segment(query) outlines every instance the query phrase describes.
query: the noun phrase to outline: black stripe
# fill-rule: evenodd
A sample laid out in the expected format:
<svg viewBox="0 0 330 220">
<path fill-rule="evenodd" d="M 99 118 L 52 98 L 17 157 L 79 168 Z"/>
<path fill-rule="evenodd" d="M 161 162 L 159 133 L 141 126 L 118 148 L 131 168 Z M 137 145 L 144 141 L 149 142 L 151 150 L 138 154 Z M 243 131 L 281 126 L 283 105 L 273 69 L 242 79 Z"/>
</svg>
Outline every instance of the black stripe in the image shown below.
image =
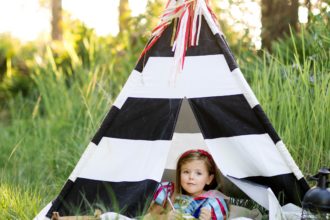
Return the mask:
<svg viewBox="0 0 330 220">
<path fill-rule="evenodd" d="M 110 117 L 103 122 L 105 126 L 102 125 L 98 133 L 103 136 L 115 138 L 138 140 L 171 140 L 173 135 L 174 129 L 182 99 L 164 99 L 142 98 L 128 98 L 120 110 L 116 113 L 114 118 Z M 99 140 L 101 135 L 97 135 L 97 140 Z"/>
<path fill-rule="evenodd" d="M 147 180 L 136 182 L 110 182 L 100 181 L 78 178 L 72 185 L 69 192 L 65 192 L 65 197 L 61 198 L 57 198 L 56 207 L 54 204 L 47 214 L 47 217 L 51 217 L 53 211 L 59 212 L 60 216 L 77 215 L 83 215 L 92 214 L 96 208 L 101 208 L 103 212 L 109 212 L 111 211 L 120 213 L 129 217 L 135 217 L 142 214 L 144 210 L 149 204 L 149 202 L 158 184 L 155 180 Z M 67 190 L 65 188 L 61 191 Z"/>
<path fill-rule="evenodd" d="M 46 216 L 50 218 L 51 218 L 53 212 L 55 212 L 60 209 L 61 205 L 62 206 L 61 202 L 70 192 L 74 184 L 71 180 L 68 180 L 65 184 L 60 193 L 57 197 L 52 203 L 52 205 L 48 212 Z"/>
<path fill-rule="evenodd" d="M 101 140 L 104 135 L 104 134 L 108 129 L 112 123 L 112 122 L 116 117 L 116 116 L 119 111 L 119 110 L 116 106 L 112 106 L 110 110 L 104 119 L 99 129 L 96 133 L 92 140 L 92 142 L 96 144 L 97 145 Z"/>
<path fill-rule="evenodd" d="M 187 48 L 186 56 L 214 55 L 217 54 L 224 54 L 222 47 L 225 46 L 221 43 L 219 47 L 219 41 L 212 32 L 207 23 L 203 15 L 202 18 L 202 22 L 201 26 L 200 37 L 198 46 L 192 46 Z M 173 57 L 175 52 L 172 52 L 171 41 L 174 23 L 173 21 L 172 24 L 166 29 L 162 35 L 149 51 L 139 60 L 135 68 L 136 71 L 142 72 L 144 67 L 148 61 L 149 57 Z M 225 50 L 228 51 L 228 49 Z"/>
<path fill-rule="evenodd" d="M 223 35 L 217 34 L 216 33 L 215 38 L 218 44 L 223 52 L 225 58 L 230 70 L 232 71 L 238 67 L 238 66 L 232 52 L 231 52 L 230 48 L 225 39 Z"/>
<path fill-rule="evenodd" d="M 271 123 L 266 115 L 260 105 L 256 105 L 253 109 L 253 110 L 258 118 L 259 120 L 262 124 L 269 135 L 272 139 L 275 144 L 279 141 L 280 141 L 280 137 L 279 137 Z"/>
<path fill-rule="evenodd" d="M 291 174 L 286 174 L 268 177 L 259 177 L 261 176 L 243 178 L 244 180 L 248 180 L 255 183 L 266 186 L 270 187 L 278 199 L 281 205 L 287 204 L 288 203 L 292 203 L 301 206 L 301 202 L 305 194 L 309 189 L 309 187 L 305 179 L 303 178 L 299 180 L 298 181 L 294 175 L 295 174 L 289 173 Z"/>
<path fill-rule="evenodd" d="M 243 95 L 233 95 L 231 96 L 223 96 L 203 98 L 197 98 L 189 99 L 192 108 L 200 128 L 205 139 L 210 139 L 224 137 L 229 137 L 241 135 L 258 134 L 263 134 L 267 132 L 260 122 Z"/>
</svg>

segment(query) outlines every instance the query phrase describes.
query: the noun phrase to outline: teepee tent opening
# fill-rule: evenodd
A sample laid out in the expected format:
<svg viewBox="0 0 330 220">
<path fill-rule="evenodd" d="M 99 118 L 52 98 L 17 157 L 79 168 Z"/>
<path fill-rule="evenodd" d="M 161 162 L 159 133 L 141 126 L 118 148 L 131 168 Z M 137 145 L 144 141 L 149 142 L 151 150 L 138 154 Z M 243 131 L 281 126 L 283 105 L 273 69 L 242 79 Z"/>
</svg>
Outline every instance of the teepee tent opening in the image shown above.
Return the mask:
<svg viewBox="0 0 330 220">
<path fill-rule="evenodd" d="M 50 218 L 54 210 L 63 215 L 85 214 L 93 207 L 102 204 L 104 211 L 117 211 L 127 216 L 133 217 L 141 214 L 148 203 L 160 181 L 170 179 L 174 180 L 175 164 L 179 155 L 188 149 L 201 148 L 210 152 L 226 181 L 232 182 L 250 197 L 268 209 L 269 204 L 263 196 L 272 191 L 277 198 L 281 194 L 281 204 L 292 203 L 299 204 L 308 187 L 305 179 L 265 114 L 239 68 L 217 24 L 213 14 L 205 0 L 170 0 L 157 27 L 125 85 L 58 196 L 38 215 L 37 219 Z"/>
</svg>

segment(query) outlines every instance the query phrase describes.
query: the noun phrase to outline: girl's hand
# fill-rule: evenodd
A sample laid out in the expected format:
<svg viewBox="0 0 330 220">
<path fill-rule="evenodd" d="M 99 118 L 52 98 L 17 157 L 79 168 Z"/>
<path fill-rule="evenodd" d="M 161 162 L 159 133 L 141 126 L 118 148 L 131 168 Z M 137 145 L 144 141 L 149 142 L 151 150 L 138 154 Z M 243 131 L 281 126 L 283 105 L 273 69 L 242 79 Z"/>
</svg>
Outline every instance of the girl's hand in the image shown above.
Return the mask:
<svg viewBox="0 0 330 220">
<path fill-rule="evenodd" d="M 207 209 L 209 208 L 203 207 L 205 208 L 201 208 L 201 211 L 199 216 L 199 220 L 211 220 L 211 210 Z"/>
</svg>

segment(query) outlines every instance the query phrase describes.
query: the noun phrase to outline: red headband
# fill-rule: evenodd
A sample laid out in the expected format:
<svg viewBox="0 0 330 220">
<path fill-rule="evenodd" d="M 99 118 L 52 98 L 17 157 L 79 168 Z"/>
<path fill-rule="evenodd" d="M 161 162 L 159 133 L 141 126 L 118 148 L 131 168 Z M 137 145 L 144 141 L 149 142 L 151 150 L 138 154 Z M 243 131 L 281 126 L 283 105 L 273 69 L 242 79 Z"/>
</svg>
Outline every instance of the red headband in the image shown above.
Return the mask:
<svg viewBox="0 0 330 220">
<path fill-rule="evenodd" d="M 200 149 L 195 149 L 193 150 L 189 150 L 182 154 L 179 159 L 181 159 L 192 153 L 198 153 L 207 157 L 212 165 L 214 169 L 216 167 L 215 164 L 215 163 L 212 157 L 207 151 Z"/>
</svg>

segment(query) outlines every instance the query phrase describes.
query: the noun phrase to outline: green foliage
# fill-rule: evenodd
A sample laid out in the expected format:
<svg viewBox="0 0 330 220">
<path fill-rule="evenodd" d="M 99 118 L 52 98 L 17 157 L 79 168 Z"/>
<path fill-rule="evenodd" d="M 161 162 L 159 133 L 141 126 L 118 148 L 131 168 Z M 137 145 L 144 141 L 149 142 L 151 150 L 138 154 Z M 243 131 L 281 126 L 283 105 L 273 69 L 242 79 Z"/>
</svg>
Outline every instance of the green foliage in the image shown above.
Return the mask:
<svg viewBox="0 0 330 220">
<path fill-rule="evenodd" d="M 33 59 L 33 55 L 37 47 L 30 45 L 32 44 L 21 45 L 20 41 L 11 37 L 11 36 L 3 33 L 0 37 L 0 101 L 0 106 L 3 106 L 4 100 L 9 98 L 11 96 L 20 93 L 26 95 L 31 87 L 29 76 L 29 67 L 32 63 L 27 60 Z"/>
<path fill-rule="evenodd" d="M 18 215 L 20 219 L 32 219 L 45 204 L 53 199 L 60 189 L 74 167 L 83 151 L 97 129 L 103 117 L 111 106 L 111 102 L 118 93 L 131 70 L 134 64 L 129 57 L 131 52 L 128 39 L 102 38 L 97 37 L 92 30 L 87 29 L 82 25 L 77 25 L 68 38 L 74 39 L 73 43 L 52 43 L 40 49 L 33 55 L 35 59 L 33 65 L 29 66 L 29 81 L 33 86 L 26 95 L 18 93 L 6 99 L 6 106 L 0 112 L 3 119 L 0 123 L 1 139 L 0 147 L 1 151 L 0 158 L 0 185 L 17 186 L 9 192 L 18 203 L 7 211 L 7 204 L 0 208 L 0 213 L 5 213 L 5 219 L 11 219 Z M 42 200 L 32 197 L 34 209 L 25 205 L 26 200 L 20 198 L 16 190 L 26 188 L 43 196 Z M 24 194 L 27 198 L 29 193 Z"/>
<path fill-rule="evenodd" d="M 272 49 L 277 56 L 280 56 L 283 61 L 287 63 L 290 62 L 296 62 L 296 59 L 298 59 L 299 63 L 303 63 L 307 59 L 316 64 L 320 61 L 324 61 L 329 60 L 330 56 L 330 12 L 325 11 L 317 15 L 310 15 L 310 22 L 306 25 L 301 25 L 299 33 L 292 31 L 292 35 L 277 41 L 272 44 Z M 329 66 L 326 67 L 330 68 Z"/>
</svg>

